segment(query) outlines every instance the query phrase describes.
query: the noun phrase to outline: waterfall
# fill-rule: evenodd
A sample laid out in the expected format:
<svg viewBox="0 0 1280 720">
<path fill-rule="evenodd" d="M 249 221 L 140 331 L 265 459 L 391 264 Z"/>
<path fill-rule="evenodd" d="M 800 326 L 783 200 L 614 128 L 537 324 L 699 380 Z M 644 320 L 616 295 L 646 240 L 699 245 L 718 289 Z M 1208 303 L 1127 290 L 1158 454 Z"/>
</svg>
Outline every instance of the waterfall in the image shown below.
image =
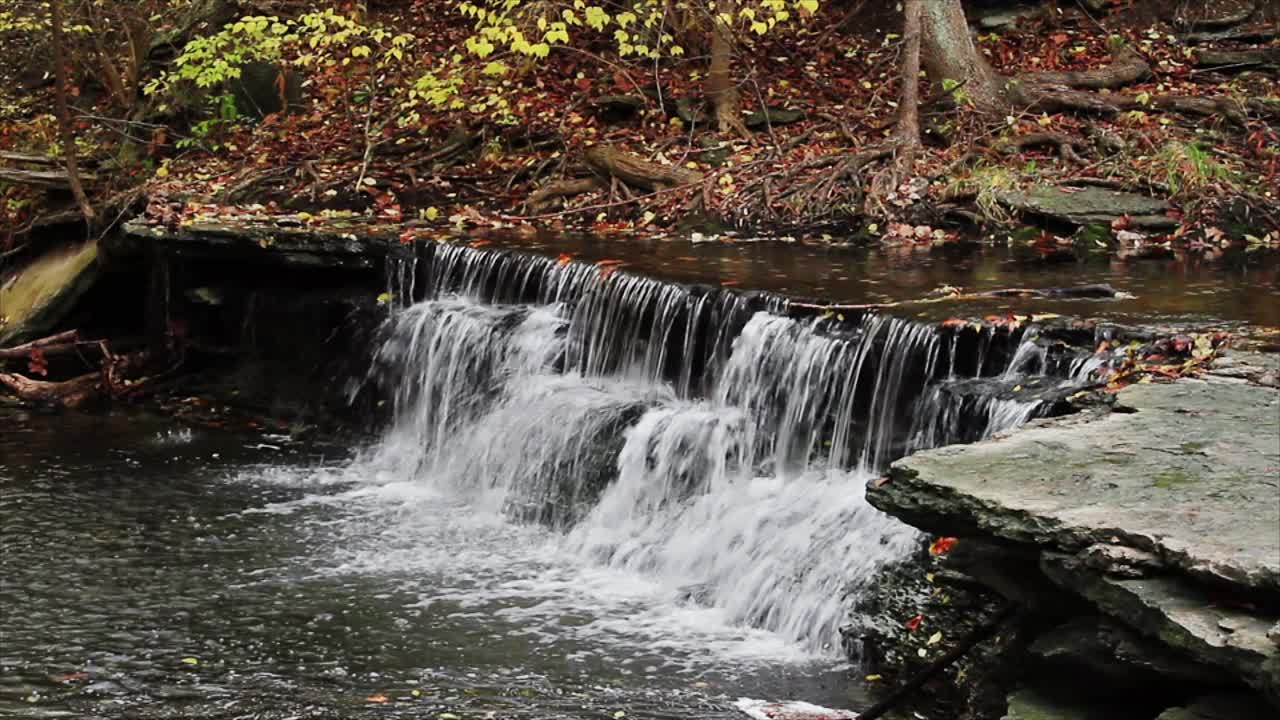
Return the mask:
<svg viewBox="0 0 1280 720">
<path fill-rule="evenodd" d="M 512 252 L 445 245 L 391 272 L 398 297 L 370 375 L 390 393 L 395 416 L 379 451 L 398 472 L 520 522 L 538 522 L 560 530 L 558 551 L 592 564 L 653 578 L 684 594 L 689 602 L 720 608 L 737 622 L 769 630 L 812 651 L 830 651 L 850 606 L 847 589 L 866 585 L 878 568 L 909 553 L 918 540 L 915 531 L 870 507 L 862 497 L 866 482 L 895 458 L 915 449 L 983 437 L 1027 421 L 1044 410 L 1041 403 L 969 393 L 963 383 L 983 378 L 1014 379 L 1047 369 L 1044 350 L 1014 331 L 972 328 L 952 329 L 886 316 L 792 318 L 785 297 L 708 287 L 679 285 L 595 266 Z"/>
</svg>

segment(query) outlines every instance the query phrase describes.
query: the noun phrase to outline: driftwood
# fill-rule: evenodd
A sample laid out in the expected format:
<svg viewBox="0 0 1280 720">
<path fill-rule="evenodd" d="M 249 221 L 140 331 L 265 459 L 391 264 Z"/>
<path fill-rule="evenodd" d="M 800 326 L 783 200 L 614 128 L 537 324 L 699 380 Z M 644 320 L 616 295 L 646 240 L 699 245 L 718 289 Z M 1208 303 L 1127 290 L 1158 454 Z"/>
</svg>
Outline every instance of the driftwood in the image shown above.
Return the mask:
<svg viewBox="0 0 1280 720">
<path fill-rule="evenodd" d="M 702 182 L 703 175 L 697 171 L 654 163 L 634 154 L 605 145 L 595 145 L 587 150 L 584 157 L 586 163 L 591 170 L 606 179 L 616 178 L 632 186 L 651 191 L 659 190 L 665 188 Z"/>
<path fill-rule="evenodd" d="M 8 387 L 19 399 L 30 402 L 46 403 L 58 405 L 69 408 L 80 408 L 103 396 L 103 377 L 101 372 L 94 371 L 68 380 L 58 382 L 38 381 L 13 373 L 0 373 L 0 386 Z"/>
<path fill-rule="evenodd" d="M 1034 289 L 1030 288 L 1007 288 L 978 292 L 966 293 L 958 289 L 950 289 L 946 292 L 928 297 L 885 303 L 857 304 L 827 304 L 792 302 L 788 304 L 789 309 L 803 311 L 836 312 L 878 310 L 909 305 L 930 304 L 950 301 L 999 298 L 1085 299 L 1120 299 L 1133 297 L 1127 293 L 1118 290 L 1106 284 L 1092 284 L 1074 287 Z"/>
</svg>

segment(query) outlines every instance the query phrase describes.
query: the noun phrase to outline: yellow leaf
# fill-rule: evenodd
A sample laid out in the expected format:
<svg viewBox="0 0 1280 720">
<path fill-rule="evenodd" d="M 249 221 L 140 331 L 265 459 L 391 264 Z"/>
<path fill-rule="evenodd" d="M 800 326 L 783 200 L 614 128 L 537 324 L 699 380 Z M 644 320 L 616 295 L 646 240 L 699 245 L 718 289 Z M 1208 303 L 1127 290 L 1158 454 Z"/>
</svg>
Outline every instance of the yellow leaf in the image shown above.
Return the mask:
<svg viewBox="0 0 1280 720">
<path fill-rule="evenodd" d="M 181 659 L 182 663 L 189 665 L 199 665 L 199 660 L 195 657 L 185 657 Z"/>
<path fill-rule="evenodd" d="M 440 213 L 438 209 L 434 207 L 428 207 L 425 211 L 425 216 L 427 220 L 432 221 L 438 218 Z"/>
<path fill-rule="evenodd" d="M 384 305 L 389 303 L 393 298 L 392 294 L 388 292 L 383 292 L 377 296 L 377 303 L 380 305 Z"/>
</svg>

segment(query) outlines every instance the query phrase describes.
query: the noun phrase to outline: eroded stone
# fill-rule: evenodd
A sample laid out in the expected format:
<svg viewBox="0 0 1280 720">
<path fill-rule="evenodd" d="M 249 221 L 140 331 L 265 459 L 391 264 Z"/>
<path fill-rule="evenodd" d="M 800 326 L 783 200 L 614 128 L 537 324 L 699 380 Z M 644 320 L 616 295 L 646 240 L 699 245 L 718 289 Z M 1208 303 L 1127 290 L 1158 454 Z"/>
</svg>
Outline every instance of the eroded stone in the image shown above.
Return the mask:
<svg viewBox="0 0 1280 720">
<path fill-rule="evenodd" d="M 1215 583 L 1274 592 L 1280 588 L 1280 447 L 1276 434 L 1280 391 L 1255 385 L 1185 381 L 1172 384 L 1131 386 L 1118 394 L 1118 403 L 1133 412 L 1094 413 L 1039 423 L 1004 437 L 919 453 L 894 463 L 888 481 L 869 489 L 868 498 L 874 506 L 929 530 L 949 534 L 990 534 L 1005 540 L 1077 551 L 1096 544 L 1123 546 L 1152 553 L 1160 564 Z"/>
</svg>

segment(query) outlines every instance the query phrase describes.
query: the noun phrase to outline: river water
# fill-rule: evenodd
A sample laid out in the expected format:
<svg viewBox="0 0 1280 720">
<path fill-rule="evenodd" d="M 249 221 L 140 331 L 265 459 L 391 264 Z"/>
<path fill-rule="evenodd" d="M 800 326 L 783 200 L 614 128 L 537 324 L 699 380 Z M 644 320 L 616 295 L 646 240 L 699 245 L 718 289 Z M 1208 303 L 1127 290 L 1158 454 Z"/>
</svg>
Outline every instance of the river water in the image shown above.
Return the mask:
<svg viewBox="0 0 1280 720">
<path fill-rule="evenodd" d="M 845 662 L 837 628 L 857 606 L 856 587 L 916 546 L 916 532 L 868 507 L 861 489 L 890 460 L 906 451 L 1007 430 L 1041 413 L 1041 404 L 947 393 L 969 381 L 1080 383 L 1107 358 L 1053 355 L 1023 336 L 955 330 L 873 314 L 853 324 L 784 318 L 779 299 L 660 283 L 586 263 L 516 258 L 470 247 L 438 252 L 425 300 L 401 305 L 389 319 L 367 381 L 382 387 L 393 416 L 386 433 L 330 447 L 248 429 L 193 429 L 139 412 L 55 415 L 0 410 L 0 717 L 153 718 L 734 718 L 736 698 L 799 699 L 833 707 L 865 707 L 871 698 L 862 673 Z M 1265 319 L 1268 288 L 1246 288 L 1226 300 L 1249 320 Z"/>
<path fill-rule="evenodd" d="M 733 716 L 731 701 L 741 695 L 806 698 L 835 705 L 859 704 L 857 686 L 831 654 L 809 653 L 776 635 L 736 625 L 721 611 L 685 603 L 678 590 L 641 576 L 585 563 L 562 551 L 563 537 L 537 525 L 518 525 L 422 485 L 353 475 L 345 452 L 293 444 L 280 437 L 212 430 L 189 431 L 163 419 L 133 413 L 53 416 L 3 410 L 0 414 L 0 508 L 4 550 L 0 557 L 0 717 L 183 718 L 510 717 L 523 718 L 599 717 L 708 718 Z"/>
</svg>

